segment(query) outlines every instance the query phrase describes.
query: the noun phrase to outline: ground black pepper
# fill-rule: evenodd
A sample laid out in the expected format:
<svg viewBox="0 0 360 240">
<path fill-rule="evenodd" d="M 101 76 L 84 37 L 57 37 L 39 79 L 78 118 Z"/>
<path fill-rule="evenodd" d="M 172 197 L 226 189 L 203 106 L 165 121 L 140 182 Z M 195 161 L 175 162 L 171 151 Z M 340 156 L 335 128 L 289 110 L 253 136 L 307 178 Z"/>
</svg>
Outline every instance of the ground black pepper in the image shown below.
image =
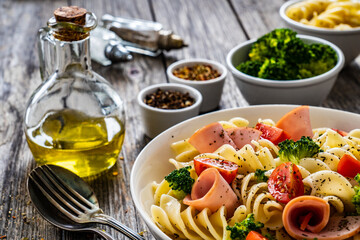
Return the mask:
<svg viewBox="0 0 360 240">
<path fill-rule="evenodd" d="M 144 103 L 152 107 L 163 109 L 179 109 L 191 106 L 195 103 L 195 99 L 194 98 L 190 96 L 188 92 L 184 93 L 180 92 L 181 91 L 163 90 L 159 88 L 158 88 L 156 92 L 149 94 L 145 96 Z"/>
</svg>

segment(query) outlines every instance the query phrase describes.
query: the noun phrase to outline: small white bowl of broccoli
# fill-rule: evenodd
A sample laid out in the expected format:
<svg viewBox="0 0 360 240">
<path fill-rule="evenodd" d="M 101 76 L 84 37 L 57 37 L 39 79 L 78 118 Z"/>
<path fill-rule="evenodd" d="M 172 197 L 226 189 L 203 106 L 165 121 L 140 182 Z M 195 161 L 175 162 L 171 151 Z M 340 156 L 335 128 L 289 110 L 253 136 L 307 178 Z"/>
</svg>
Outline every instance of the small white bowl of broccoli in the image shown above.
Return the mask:
<svg viewBox="0 0 360 240">
<path fill-rule="evenodd" d="M 343 53 L 337 46 L 323 39 L 315 37 L 303 35 L 298 35 L 292 30 L 283 28 L 274 30 L 257 39 L 250 40 L 238 45 L 229 52 L 227 56 L 227 64 L 232 73 L 236 83 L 245 99 L 251 104 L 296 104 L 319 105 L 324 101 L 331 90 L 345 62 Z"/>
</svg>

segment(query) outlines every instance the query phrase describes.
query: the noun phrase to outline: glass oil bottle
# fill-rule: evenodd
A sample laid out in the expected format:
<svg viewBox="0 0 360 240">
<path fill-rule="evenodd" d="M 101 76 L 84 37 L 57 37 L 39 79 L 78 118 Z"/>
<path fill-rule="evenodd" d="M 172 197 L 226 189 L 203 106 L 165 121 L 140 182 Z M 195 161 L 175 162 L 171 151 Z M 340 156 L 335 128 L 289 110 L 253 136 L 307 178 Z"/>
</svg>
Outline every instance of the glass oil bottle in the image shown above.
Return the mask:
<svg viewBox="0 0 360 240">
<path fill-rule="evenodd" d="M 46 27 L 39 30 L 39 46 L 40 70 L 43 82 L 31 96 L 26 109 L 24 123 L 27 142 L 36 162 L 41 165 L 46 164 L 52 164 L 64 167 L 72 171 L 81 177 L 85 177 L 97 174 L 112 167 L 116 162 L 124 140 L 125 130 L 125 111 L 122 99 L 104 78 L 92 71 L 89 49 L 89 32 L 97 26 L 97 20 L 94 14 L 75 6 L 58 8 L 54 13 L 55 17 L 49 19 Z"/>
</svg>

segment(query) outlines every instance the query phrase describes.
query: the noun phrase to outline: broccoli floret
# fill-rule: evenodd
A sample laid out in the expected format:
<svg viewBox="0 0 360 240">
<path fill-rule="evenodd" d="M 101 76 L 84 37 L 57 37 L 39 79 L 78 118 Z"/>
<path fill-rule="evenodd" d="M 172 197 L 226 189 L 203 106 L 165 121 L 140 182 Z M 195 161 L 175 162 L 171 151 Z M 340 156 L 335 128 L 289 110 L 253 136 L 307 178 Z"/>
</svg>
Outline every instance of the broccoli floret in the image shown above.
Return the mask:
<svg viewBox="0 0 360 240">
<path fill-rule="evenodd" d="M 321 44 L 312 44 L 310 45 L 309 46 L 309 51 L 311 55 L 310 61 L 307 63 L 299 64 L 299 71 L 302 78 L 306 78 L 316 76 L 321 74 L 329 70 L 335 66 L 337 62 L 337 55 L 336 53 L 330 46 Z"/>
<path fill-rule="evenodd" d="M 284 59 L 278 59 L 272 58 L 270 59 L 266 59 L 260 68 L 259 72 L 258 73 L 258 77 L 265 79 L 281 80 L 285 80 L 298 79 L 300 76 L 298 71 L 298 67 L 296 65 L 292 65 L 285 62 Z"/>
<path fill-rule="evenodd" d="M 337 56 L 335 51 L 330 46 L 321 44 L 313 44 L 309 45 L 304 43 L 300 38 L 297 38 L 297 33 L 292 30 L 283 28 L 281 29 L 276 29 L 260 38 L 252 44 L 249 54 L 249 60 L 242 63 L 237 66 L 238 70 L 252 76 L 259 77 L 264 79 L 281 80 L 290 80 L 301 79 L 315 76 L 323 73 L 329 70 L 335 66 L 337 62 Z"/>
<path fill-rule="evenodd" d="M 226 230 L 230 231 L 230 238 L 233 240 L 245 240 L 250 231 L 257 231 L 261 228 L 264 227 L 264 224 L 260 222 L 256 222 L 254 218 L 254 214 L 248 214 L 246 218 L 241 222 L 239 224 L 237 221 L 233 227 L 229 226 L 226 227 Z"/>
<path fill-rule="evenodd" d="M 255 173 L 255 177 L 257 182 L 266 182 L 268 181 L 268 177 L 266 175 L 265 177 L 265 172 L 267 172 L 267 170 L 256 169 Z"/>
<path fill-rule="evenodd" d="M 191 193 L 192 186 L 195 181 L 190 175 L 190 174 L 189 170 L 192 168 L 189 166 L 182 168 L 173 171 L 167 176 L 165 176 L 165 180 L 168 182 L 176 197 L 180 199 L 183 199 L 186 195 Z"/>
<path fill-rule="evenodd" d="M 305 63 L 309 61 L 311 56 L 307 45 L 300 39 L 296 37 L 296 32 L 292 30 L 283 28 L 284 29 L 276 29 L 270 33 L 266 34 L 260 38 L 253 44 L 249 54 L 250 59 L 253 61 L 257 60 L 263 62 L 267 59 L 275 58 L 276 59 L 280 59 L 289 64 Z"/>
<path fill-rule="evenodd" d="M 261 65 L 262 67 L 262 62 L 258 61 L 246 61 L 237 66 L 236 68 L 240 71 L 249 75 L 256 77 L 258 77 L 258 72 L 259 72 Z"/>
<path fill-rule="evenodd" d="M 355 206 L 357 214 L 360 215 L 360 186 L 358 185 L 356 186 L 353 187 L 353 188 L 355 192 L 354 196 L 352 198 L 352 202 Z M 355 179 L 359 185 L 360 183 L 360 174 L 359 173 L 355 176 L 354 180 Z"/>
<path fill-rule="evenodd" d="M 289 64 L 293 64 L 295 65 L 303 63 L 307 63 L 309 62 L 311 58 L 310 45 L 305 44 L 301 39 L 297 38 L 290 40 L 286 45 L 285 48 L 282 52 L 286 54 L 283 57 L 285 61 Z"/>
<path fill-rule="evenodd" d="M 286 54 L 284 50 L 286 49 L 288 44 L 296 39 L 296 35 L 297 33 L 289 29 L 282 28 L 284 29 L 276 29 L 261 37 L 252 45 L 249 55 L 251 61 L 260 61 L 262 62 L 270 58 L 283 58 Z"/>
<path fill-rule="evenodd" d="M 288 139 L 284 141 L 279 143 L 278 146 L 280 147 L 279 151 L 279 155 L 280 159 L 281 160 L 285 162 L 291 162 L 295 164 L 298 164 L 300 159 L 308 157 L 313 157 L 313 156 L 321 151 L 320 146 L 316 143 L 309 137 L 302 136 L 301 139 L 295 142 L 292 140 L 288 140 Z"/>
</svg>

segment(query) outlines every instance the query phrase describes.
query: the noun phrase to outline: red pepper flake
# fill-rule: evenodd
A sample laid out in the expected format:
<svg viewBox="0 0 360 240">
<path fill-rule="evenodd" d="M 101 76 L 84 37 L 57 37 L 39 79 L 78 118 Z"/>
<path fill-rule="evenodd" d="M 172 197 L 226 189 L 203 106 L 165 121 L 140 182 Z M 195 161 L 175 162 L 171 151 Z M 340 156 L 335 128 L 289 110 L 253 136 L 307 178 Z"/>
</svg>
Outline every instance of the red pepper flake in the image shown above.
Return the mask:
<svg viewBox="0 0 360 240">
<path fill-rule="evenodd" d="M 179 78 L 185 79 L 186 80 L 203 81 L 217 78 L 221 75 L 218 71 L 212 68 L 212 66 L 208 65 L 195 65 L 191 67 L 185 66 L 181 68 L 176 69 L 173 71 L 173 75 Z"/>
<path fill-rule="evenodd" d="M 158 88 L 156 92 L 151 94 L 146 95 L 145 100 L 144 98 L 144 103 L 152 107 L 163 109 L 179 109 L 188 107 L 194 104 L 195 103 L 195 99 L 194 98 L 190 96 L 188 92 L 184 93 L 180 92 L 181 91 L 163 90 L 159 88 Z"/>
</svg>

